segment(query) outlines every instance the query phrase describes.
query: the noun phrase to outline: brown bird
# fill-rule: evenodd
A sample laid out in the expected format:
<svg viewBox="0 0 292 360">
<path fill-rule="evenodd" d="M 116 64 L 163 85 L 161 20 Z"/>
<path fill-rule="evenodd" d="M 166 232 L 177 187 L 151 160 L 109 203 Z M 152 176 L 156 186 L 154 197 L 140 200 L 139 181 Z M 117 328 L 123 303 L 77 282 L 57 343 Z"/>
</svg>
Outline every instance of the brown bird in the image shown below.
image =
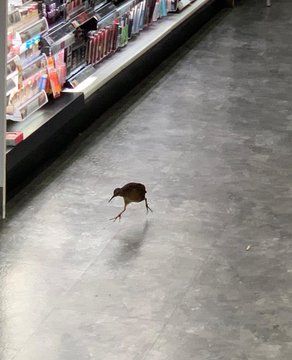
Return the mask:
<svg viewBox="0 0 292 360">
<path fill-rule="evenodd" d="M 116 221 L 117 219 L 121 220 L 121 215 L 126 211 L 127 205 L 133 202 L 139 203 L 140 202 L 145 201 L 146 209 L 148 214 L 149 209 L 152 212 L 151 208 L 148 205 L 147 199 L 145 196 L 146 192 L 147 193 L 146 189 L 144 185 L 140 183 L 136 183 L 132 182 L 125 185 L 121 188 L 117 188 L 115 189 L 112 197 L 109 201 L 109 202 L 114 198 L 118 196 L 120 196 L 124 198 L 124 209 L 115 217 L 110 220 L 112 220 Z"/>
</svg>

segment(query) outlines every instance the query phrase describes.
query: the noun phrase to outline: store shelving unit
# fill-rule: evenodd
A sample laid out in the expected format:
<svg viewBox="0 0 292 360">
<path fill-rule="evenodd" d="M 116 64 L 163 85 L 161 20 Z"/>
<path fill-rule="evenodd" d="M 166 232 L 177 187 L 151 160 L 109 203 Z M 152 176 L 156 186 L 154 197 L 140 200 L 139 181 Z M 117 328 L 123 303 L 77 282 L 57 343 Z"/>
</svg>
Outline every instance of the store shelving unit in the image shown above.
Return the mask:
<svg viewBox="0 0 292 360">
<path fill-rule="evenodd" d="M 98 66 L 95 72 L 74 89 L 65 89 L 64 91 L 73 93 L 80 92 L 84 93 L 85 100 L 92 95 L 105 84 L 113 78 L 119 73 L 152 48 L 164 38 L 204 6 L 210 2 L 210 0 L 197 0 L 188 7 L 183 12 L 176 14 L 171 14 L 160 22 L 155 24 L 140 34 L 138 38 L 128 44 L 126 48 L 122 49 L 119 53 Z"/>
<path fill-rule="evenodd" d="M 188 5 L 181 13 L 173 13 L 152 24 L 142 31 L 135 38 L 128 41 L 118 51 L 98 64 L 89 64 L 81 74 L 76 75 L 71 84 L 74 83 L 73 88 L 64 88 L 61 96 L 34 112 L 25 117 L 24 121 L 14 122 L 9 121 L 7 125 L 7 132 L 21 132 L 24 140 L 16 146 L 6 148 L 5 143 L 6 121 L 1 124 L 2 143 L 0 142 L 3 153 L 0 160 L 1 175 L 0 180 L 0 187 L 2 186 L 3 209 L 5 209 L 5 187 L 7 182 L 9 193 L 21 183 L 25 183 L 29 174 L 37 169 L 43 161 L 49 158 L 68 141 L 84 128 L 109 106 L 122 96 L 164 58 L 206 21 L 224 6 L 225 0 L 196 0 L 190 4 L 188 0 L 184 0 Z M 73 41 L 71 30 L 73 22 L 75 28 L 88 24 L 88 21 L 101 21 L 102 12 L 96 15 L 89 11 L 70 18 L 65 22 L 60 22 L 50 27 L 48 43 L 52 52 L 57 53 L 64 47 L 72 45 Z M 6 79 L 6 64 L 3 60 L 6 56 L 2 57 L 1 71 L 0 75 L 2 79 Z M 2 3 L 0 6 L 1 16 L 4 20 L 8 7 Z M 124 5 L 124 10 L 118 7 L 113 13 L 122 13 L 128 7 L 132 0 Z M 8 25 L 2 21 L 0 25 L 0 33 L 5 33 Z M 0 110 L 5 114 L 5 99 L 1 99 Z M 1 49 L 6 49 L 5 37 L 0 37 L 2 44 Z M 65 34 L 62 41 L 58 41 L 58 32 Z M 85 65 L 81 65 L 71 72 L 70 77 Z M 48 34 L 47 29 L 43 26 L 43 33 Z M 22 45 L 23 51 L 27 47 Z M 93 105 L 93 112 L 89 113 Z M 33 23 L 27 26 L 35 26 Z M 28 68 L 28 74 L 30 67 L 30 62 Z M 40 23 L 45 20 L 41 19 Z"/>
<path fill-rule="evenodd" d="M 64 88 L 63 93 L 83 94 L 85 101 L 104 85 L 112 79 L 123 70 L 161 41 L 165 37 L 169 34 L 176 28 L 204 6 L 210 2 L 210 0 L 197 0 L 181 13 L 177 14 L 172 14 L 159 23 L 154 25 L 143 32 L 118 53 L 97 66 L 94 71 L 77 86 L 74 89 Z M 39 112 L 33 115 L 25 122 L 9 124 L 9 131 L 22 131 L 24 135 L 25 140 L 53 117 L 57 113 L 58 106 L 53 106 L 54 110 L 50 110 Z M 12 148 L 8 148 L 8 152 L 12 150 Z M 66 106 L 70 106 L 70 102 Z"/>
</svg>

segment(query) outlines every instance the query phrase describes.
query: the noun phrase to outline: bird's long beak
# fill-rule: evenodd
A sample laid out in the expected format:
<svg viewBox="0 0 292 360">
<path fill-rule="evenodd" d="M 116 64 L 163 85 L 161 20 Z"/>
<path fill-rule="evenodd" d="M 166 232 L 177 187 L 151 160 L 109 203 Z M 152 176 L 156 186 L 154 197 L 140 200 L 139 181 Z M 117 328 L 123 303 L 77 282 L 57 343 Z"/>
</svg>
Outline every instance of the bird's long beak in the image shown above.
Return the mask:
<svg viewBox="0 0 292 360">
<path fill-rule="evenodd" d="M 112 202 L 111 201 L 115 196 L 114 194 L 108 202 Z"/>
</svg>

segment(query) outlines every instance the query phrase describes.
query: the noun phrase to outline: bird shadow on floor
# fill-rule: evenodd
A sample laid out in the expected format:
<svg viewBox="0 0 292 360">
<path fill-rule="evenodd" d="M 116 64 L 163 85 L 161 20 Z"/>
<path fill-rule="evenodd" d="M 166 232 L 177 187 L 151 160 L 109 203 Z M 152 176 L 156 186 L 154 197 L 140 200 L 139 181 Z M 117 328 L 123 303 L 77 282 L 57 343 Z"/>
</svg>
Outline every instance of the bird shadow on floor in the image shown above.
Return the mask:
<svg viewBox="0 0 292 360">
<path fill-rule="evenodd" d="M 116 240 L 120 242 L 117 251 L 115 255 L 115 263 L 126 263 L 138 257 L 143 244 L 148 232 L 150 225 L 151 227 L 151 223 L 147 218 L 142 227 L 129 227 L 123 232 L 116 236 Z"/>
</svg>

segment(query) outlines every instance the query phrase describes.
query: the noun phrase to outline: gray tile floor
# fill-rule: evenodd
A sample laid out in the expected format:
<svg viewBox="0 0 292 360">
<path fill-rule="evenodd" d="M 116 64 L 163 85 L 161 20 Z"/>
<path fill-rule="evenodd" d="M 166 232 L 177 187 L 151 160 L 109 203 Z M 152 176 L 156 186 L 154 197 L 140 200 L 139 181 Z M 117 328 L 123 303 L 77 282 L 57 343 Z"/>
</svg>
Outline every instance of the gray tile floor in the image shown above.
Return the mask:
<svg viewBox="0 0 292 360">
<path fill-rule="evenodd" d="M 272 9 L 265 9 L 263 1 L 248 0 L 235 10 L 223 12 L 179 50 L 127 98 L 104 115 L 105 124 L 102 128 L 92 127 L 87 133 L 80 136 L 64 154 L 9 204 L 9 220 L 1 227 L 0 258 L 0 360 L 214 360 L 292 360 L 292 218 L 291 214 L 292 180 L 291 142 L 292 120 L 292 2 L 282 0 L 274 1 Z M 147 185 L 150 205 L 155 213 L 146 216 L 144 205 L 131 206 L 119 224 L 108 221 L 123 207 L 121 201 L 107 202 L 114 187 L 133 180 L 142 181 Z"/>
</svg>

